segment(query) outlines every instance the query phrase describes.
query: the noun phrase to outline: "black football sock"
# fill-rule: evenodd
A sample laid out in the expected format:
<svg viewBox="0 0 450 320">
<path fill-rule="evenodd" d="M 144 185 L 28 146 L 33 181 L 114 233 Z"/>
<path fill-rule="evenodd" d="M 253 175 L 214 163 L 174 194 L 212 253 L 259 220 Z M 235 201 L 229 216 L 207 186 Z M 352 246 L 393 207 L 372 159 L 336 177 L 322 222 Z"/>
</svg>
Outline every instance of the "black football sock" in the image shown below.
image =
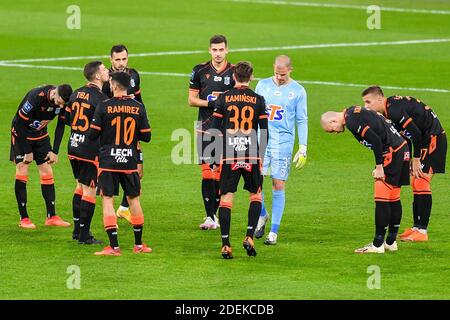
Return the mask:
<svg viewBox="0 0 450 320">
<path fill-rule="evenodd" d="M 414 195 L 417 196 L 417 204 L 419 215 L 419 221 L 418 225 L 419 229 L 424 229 L 426 230 L 428 226 L 431 213 L 432 205 L 432 195 L 430 194 L 425 194 L 421 195 Z"/>
<path fill-rule="evenodd" d="M 246 236 L 253 238 L 254 234 L 259 218 L 261 211 L 262 206 L 261 202 L 257 201 L 252 201 L 250 204 L 248 212 L 248 223 Z"/>
<path fill-rule="evenodd" d="M 53 178 L 41 178 L 41 187 L 42 195 L 45 201 L 47 210 L 47 216 L 48 218 L 52 217 L 56 215 L 55 210 L 55 187 L 53 182 Z"/>
<path fill-rule="evenodd" d="M 80 210 L 80 235 L 79 240 L 80 242 L 84 242 L 89 239 L 90 235 L 90 226 L 91 222 L 95 209 L 95 198 L 87 197 L 83 197 L 81 201 Z"/>
<path fill-rule="evenodd" d="M 26 187 L 27 183 L 25 179 L 17 179 L 16 177 L 15 184 L 15 193 L 18 206 L 19 212 L 21 219 L 29 218 L 27 211 L 27 192 Z"/>
<path fill-rule="evenodd" d="M 127 207 L 128 209 L 129 205 L 128 201 L 125 194 L 124 192 L 123 198 L 121 204 L 122 207 Z"/>
<path fill-rule="evenodd" d="M 391 246 L 396 240 L 402 217 L 402 208 L 401 201 L 395 201 L 397 202 L 392 202 L 390 203 L 391 215 L 389 224 L 388 235 L 386 239 L 386 243 Z"/>
<path fill-rule="evenodd" d="M 220 179 L 219 181 L 215 180 L 215 204 L 214 213 L 217 213 L 219 207 L 220 201 Z"/>
<path fill-rule="evenodd" d="M 413 227 L 419 228 L 419 219 L 418 202 L 418 198 L 417 200 L 418 195 L 413 195 L 414 198 L 413 203 L 413 220 L 414 222 Z"/>
<path fill-rule="evenodd" d="M 391 214 L 390 213 L 390 203 L 386 202 L 376 201 L 375 204 L 375 227 L 376 225 L 375 236 L 373 242 L 373 246 L 379 247 L 384 244 L 384 239 L 389 223 Z"/>
<path fill-rule="evenodd" d="M 202 193 L 206 214 L 207 216 L 212 218 L 214 221 L 215 199 L 215 181 L 211 179 L 203 179 L 202 182 Z"/>
<path fill-rule="evenodd" d="M 80 231 L 80 208 L 82 195 L 78 190 L 74 193 L 72 201 L 73 215 L 73 219 L 74 225 L 73 234 L 79 235 Z"/>
<path fill-rule="evenodd" d="M 111 248 L 118 248 L 119 246 L 118 239 L 117 228 L 111 228 L 107 230 L 106 229 L 110 243 Z"/>
<path fill-rule="evenodd" d="M 219 206 L 219 220 L 221 232 L 222 240 L 222 246 L 226 246 L 224 245 L 230 246 L 230 239 L 229 235 L 230 231 L 231 215 L 231 208 L 229 207 Z"/>
<path fill-rule="evenodd" d="M 133 229 L 135 238 L 135 245 L 142 245 L 142 239 L 143 229 L 143 225 L 133 225 Z"/>
</svg>

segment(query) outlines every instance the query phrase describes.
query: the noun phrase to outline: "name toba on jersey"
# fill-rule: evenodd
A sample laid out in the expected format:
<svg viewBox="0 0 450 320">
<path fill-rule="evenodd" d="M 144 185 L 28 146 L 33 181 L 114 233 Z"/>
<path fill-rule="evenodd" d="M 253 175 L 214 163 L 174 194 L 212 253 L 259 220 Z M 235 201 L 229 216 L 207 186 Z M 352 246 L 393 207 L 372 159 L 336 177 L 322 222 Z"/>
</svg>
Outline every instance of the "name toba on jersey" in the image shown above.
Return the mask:
<svg viewBox="0 0 450 320">
<path fill-rule="evenodd" d="M 71 127 L 71 132 L 68 144 L 68 155 L 83 160 L 95 161 L 97 159 L 99 151 L 99 143 L 98 139 L 92 140 L 88 138 L 87 134 L 93 118 L 96 109 L 102 101 L 106 100 L 107 96 L 101 92 L 100 88 L 92 84 L 89 84 L 76 90 L 70 97 L 68 106 L 66 108 L 66 124 Z"/>
<path fill-rule="evenodd" d="M 123 97 L 116 97 L 102 102 L 97 108 L 91 125 L 90 138 L 100 137 L 99 168 L 105 171 L 114 171 L 123 172 L 136 171 L 139 158 L 138 141 L 150 142 L 150 127 L 145 108 L 141 103 L 128 96 Z"/>
</svg>

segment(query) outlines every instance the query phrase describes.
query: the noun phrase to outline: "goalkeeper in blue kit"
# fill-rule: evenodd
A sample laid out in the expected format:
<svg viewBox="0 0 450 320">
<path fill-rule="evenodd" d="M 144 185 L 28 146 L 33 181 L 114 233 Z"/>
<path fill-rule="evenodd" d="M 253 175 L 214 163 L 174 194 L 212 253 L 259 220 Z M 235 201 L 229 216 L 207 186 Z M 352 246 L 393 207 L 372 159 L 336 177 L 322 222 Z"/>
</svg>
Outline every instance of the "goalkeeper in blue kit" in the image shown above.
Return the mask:
<svg viewBox="0 0 450 320">
<path fill-rule="evenodd" d="M 289 76 L 293 70 L 291 60 L 287 55 L 281 55 L 276 57 L 274 65 L 274 76 L 258 81 L 255 92 L 264 97 L 267 105 L 269 124 L 269 140 L 263 163 L 263 175 L 270 175 L 272 179 L 272 212 L 271 229 L 264 243 L 268 245 L 275 245 L 285 205 L 285 184 L 289 174 L 295 141 L 295 124 L 297 124 L 299 147 L 293 159 L 296 168 L 300 169 L 305 165 L 307 156 L 307 95 L 305 89 Z M 266 222 L 270 219 L 263 202 L 261 213 L 255 234 L 255 238 L 260 238 L 264 235 Z"/>
</svg>

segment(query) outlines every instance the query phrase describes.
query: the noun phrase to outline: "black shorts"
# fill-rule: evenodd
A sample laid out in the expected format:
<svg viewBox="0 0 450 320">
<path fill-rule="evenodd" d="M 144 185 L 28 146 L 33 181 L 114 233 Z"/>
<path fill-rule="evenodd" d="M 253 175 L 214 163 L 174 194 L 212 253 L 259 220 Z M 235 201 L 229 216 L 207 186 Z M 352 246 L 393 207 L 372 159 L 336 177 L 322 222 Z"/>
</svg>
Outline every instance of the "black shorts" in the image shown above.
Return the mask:
<svg viewBox="0 0 450 320">
<path fill-rule="evenodd" d="M 141 186 L 139 176 L 137 172 L 127 173 L 120 172 L 102 171 L 100 169 L 100 174 L 98 178 L 98 187 L 100 194 L 106 196 L 110 197 L 119 195 L 119 183 L 123 189 L 125 195 L 131 197 L 135 197 L 140 195 Z"/>
<path fill-rule="evenodd" d="M 393 186 L 399 187 L 410 184 L 410 153 L 408 145 L 405 143 L 401 148 L 395 151 L 391 149 L 391 152 L 384 155 L 384 162 L 383 167 L 385 175 L 385 181 L 389 184 Z"/>
<path fill-rule="evenodd" d="M 97 187 L 97 165 L 92 162 L 85 161 L 74 158 L 69 157 L 69 159 L 71 164 L 74 177 L 80 183 L 87 186 L 92 187 Z"/>
<path fill-rule="evenodd" d="M 425 145 L 421 155 L 422 171 L 425 173 L 445 173 L 445 169 L 447 149 L 447 140 L 445 132 L 439 135 L 433 135 L 428 138 Z"/>
<path fill-rule="evenodd" d="M 31 149 L 33 154 L 33 158 L 37 165 L 40 165 L 48 161 L 46 160 L 48 153 L 52 150 L 49 136 L 45 136 L 47 137 L 37 140 L 28 140 L 28 142 L 31 146 Z M 13 134 L 11 140 L 10 155 L 10 161 L 14 162 L 17 164 L 23 161 L 25 155 L 24 146 L 17 142 Z"/>
<path fill-rule="evenodd" d="M 261 173 L 261 169 L 260 164 L 252 164 L 241 162 L 237 162 L 233 164 L 228 164 L 224 163 L 222 167 L 220 185 L 220 194 L 232 193 L 236 192 L 241 176 L 243 177 L 245 183 L 243 188 L 251 193 L 258 193 L 262 191 L 263 177 Z"/>
<path fill-rule="evenodd" d="M 220 154 L 222 150 L 222 144 L 215 143 L 216 139 L 220 138 L 217 136 L 213 136 L 207 133 L 197 131 L 196 134 L 198 164 L 211 164 L 216 163 L 216 164 L 220 162 Z M 215 149 L 220 148 L 219 151 Z"/>
</svg>

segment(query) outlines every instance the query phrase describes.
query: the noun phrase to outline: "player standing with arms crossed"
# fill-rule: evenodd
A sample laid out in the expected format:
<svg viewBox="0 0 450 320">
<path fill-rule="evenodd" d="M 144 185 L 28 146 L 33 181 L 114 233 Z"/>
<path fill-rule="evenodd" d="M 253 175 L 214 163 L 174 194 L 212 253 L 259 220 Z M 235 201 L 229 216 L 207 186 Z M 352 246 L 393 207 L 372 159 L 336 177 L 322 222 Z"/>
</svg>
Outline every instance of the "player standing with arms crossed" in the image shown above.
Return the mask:
<svg viewBox="0 0 450 320">
<path fill-rule="evenodd" d="M 190 106 L 199 108 L 197 131 L 197 150 L 202 172 L 202 184 L 201 189 L 206 213 L 206 217 L 203 223 L 199 227 L 203 230 L 215 229 L 219 226 L 215 216 L 219 203 L 220 198 L 219 194 L 220 180 L 220 167 L 212 165 L 212 159 L 215 154 L 208 154 L 208 147 L 213 141 L 209 140 L 210 136 L 208 136 L 207 131 L 211 127 L 212 115 L 215 105 L 215 101 L 220 94 L 234 87 L 235 82 L 232 77 L 234 66 L 227 61 L 226 57 L 228 53 L 227 39 L 222 35 L 215 35 L 210 40 L 209 52 L 211 55 L 211 61 L 200 64 L 194 67 L 190 81 L 188 102 Z"/>
<path fill-rule="evenodd" d="M 128 67 L 128 50 L 125 45 L 119 44 L 112 47 L 110 51 L 110 57 L 111 67 L 109 70 L 110 73 L 117 72 L 125 72 L 129 74 L 131 78 L 130 83 L 127 89 L 127 94 L 129 95 L 142 104 L 144 104 L 141 95 L 140 80 L 140 76 L 137 70 Z M 125 194 L 124 193 L 121 204 L 115 213 L 119 218 L 123 218 L 131 223 L 131 215 L 128 202 Z M 139 152 L 138 167 L 138 172 L 141 180 L 143 177 L 143 154 L 139 144 L 138 143 Z M 103 87 L 103 92 L 110 98 L 114 97 L 108 82 Z"/>
</svg>

